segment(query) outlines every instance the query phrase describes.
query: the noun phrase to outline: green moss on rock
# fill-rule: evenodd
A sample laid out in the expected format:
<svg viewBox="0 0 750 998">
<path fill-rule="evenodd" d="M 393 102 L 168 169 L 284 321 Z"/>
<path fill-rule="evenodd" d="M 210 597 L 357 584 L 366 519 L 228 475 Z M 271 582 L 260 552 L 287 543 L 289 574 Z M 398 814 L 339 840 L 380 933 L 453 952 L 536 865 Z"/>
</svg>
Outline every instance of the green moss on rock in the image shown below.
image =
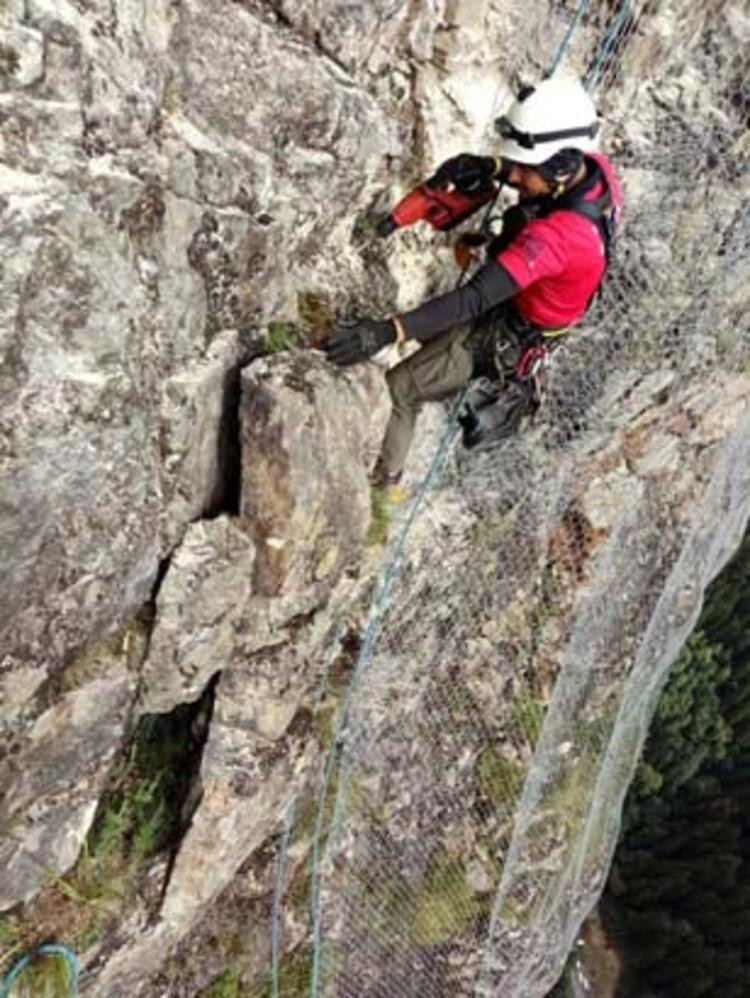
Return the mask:
<svg viewBox="0 0 750 998">
<path fill-rule="evenodd" d="M 523 785 L 524 769 L 519 763 L 504 756 L 493 745 L 488 745 L 483 748 L 478 757 L 476 765 L 477 784 L 482 794 L 496 808 L 500 811 L 512 810 Z"/>
<path fill-rule="evenodd" d="M 269 975 L 264 980 L 251 984 L 244 984 L 242 970 L 236 963 L 229 967 L 206 988 L 200 992 L 199 998 L 272 998 L 274 993 L 273 976 Z M 308 946 L 283 956 L 278 968 L 279 993 L 286 998 L 309 998 L 312 964 L 312 951 Z"/>
<path fill-rule="evenodd" d="M 445 851 L 440 851 L 434 857 L 424 878 L 415 890 L 413 916 L 409 921 L 413 941 L 420 945 L 433 946 L 462 935 L 481 917 L 488 913 L 491 902 L 490 898 L 477 894 L 468 881 L 466 868 L 461 860 Z"/>
<path fill-rule="evenodd" d="M 371 491 L 371 516 L 365 543 L 369 547 L 376 547 L 385 545 L 388 539 L 389 524 L 390 520 L 387 499 L 382 489 L 374 487 Z"/>
<path fill-rule="evenodd" d="M 509 731 L 516 739 L 527 743 L 530 747 L 534 747 L 540 735 L 544 719 L 545 708 L 544 704 L 533 696 L 530 690 L 526 685 L 522 685 L 517 692 L 514 699 L 509 722 Z"/>
<path fill-rule="evenodd" d="M 240 971 L 234 968 L 228 968 L 206 988 L 200 992 L 200 998 L 249 998 L 252 993 L 243 987 Z"/>
<path fill-rule="evenodd" d="M 279 969 L 279 980 L 281 994 L 286 998 L 308 998 L 311 988 L 312 958 L 312 950 L 307 946 L 291 954 L 287 954 L 280 964 Z M 253 998 L 271 998 L 271 990 L 268 986 L 267 989 L 253 996 Z"/>
</svg>

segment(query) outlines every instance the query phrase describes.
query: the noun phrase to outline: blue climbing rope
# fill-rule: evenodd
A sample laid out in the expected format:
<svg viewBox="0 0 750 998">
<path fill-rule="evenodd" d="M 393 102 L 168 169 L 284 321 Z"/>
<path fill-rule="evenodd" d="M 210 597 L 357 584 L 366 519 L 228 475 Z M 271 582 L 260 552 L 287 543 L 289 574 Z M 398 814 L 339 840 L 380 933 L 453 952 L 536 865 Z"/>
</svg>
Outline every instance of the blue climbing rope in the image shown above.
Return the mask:
<svg viewBox="0 0 750 998">
<path fill-rule="evenodd" d="M 0 998 L 9 998 L 11 989 L 22 973 L 40 956 L 58 957 L 64 960 L 70 973 L 69 994 L 70 998 L 75 998 L 78 994 L 78 983 L 80 971 L 79 964 L 76 954 L 69 948 L 63 944 L 49 943 L 38 946 L 21 956 L 13 965 L 4 977 L 0 986 Z"/>
<path fill-rule="evenodd" d="M 284 829 L 277 858 L 276 884 L 273 902 L 272 925 L 272 998 L 279 998 L 280 992 L 281 934 L 281 899 L 283 894 L 286 871 L 288 848 L 290 838 L 295 818 L 295 804 L 293 800 L 287 809 Z"/>
<path fill-rule="evenodd" d="M 465 389 L 454 402 L 447 425 L 441 437 L 428 470 L 417 491 L 396 541 L 389 552 L 385 568 L 380 577 L 371 603 L 366 626 L 346 697 L 339 716 L 333 740 L 325 765 L 312 848 L 311 873 L 311 915 L 313 923 L 312 942 L 313 954 L 310 983 L 310 995 L 315 998 L 320 994 L 322 968 L 322 924 L 320 899 L 321 857 L 323 844 L 326 803 L 334 773 L 339 762 L 340 741 L 361 675 L 371 656 L 388 603 L 392 586 L 402 562 L 407 537 L 425 496 L 442 466 L 456 431 L 458 415 L 468 393 Z M 559 46 L 545 78 L 552 77 L 565 57 L 588 5 L 588 0 L 579 0 L 575 14 Z M 330 840 L 335 841 L 337 830 L 341 824 L 343 802 L 346 797 L 346 775 L 342 772 L 337 790 L 335 809 L 329 832 Z M 603 62 L 619 31 L 621 20 L 613 26 L 598 53 L 598 66 Z M 459 286 L 467 271 L 466 267 L 458 279 Z M 494 198 L 487 211 L 488 216 L 495 203 Z"/>
<path fill-rule="evenodd" d="M 425 496 L 442 466 L 457 428 L 457 417 L 466 395 L 465 390 L 454 403 L 448 421 L 432 459 L 428 470 L 411 502 L 408 513 L 395 543 L 389 552 L 385 568 L 381 575 L 371 604 L 366 627 L 345 700 L 337 722 L 335 735 L 326 762 L 313 842 L 311 906 L 313 925 L 313 958 L 311 976 L 311 996 L 318 998 L 321 981 L 321 941 L 322 933 L 320 903 L 320 878 L 321 848 L 324 835 L 325 805 L 336 765 L 339 749 L 339 740 L 347 721 L 349 710 L 362 673 L 371 656 L 372 649 L 378 636 L 383 615 L 387 607 L 391 589 L 403 557 L 406 540 Z M 330 832 L 333 837 L 340 822 L 340 804 L 344 797 L 344 786 L 340 785 L 337 792 L 336 806 Z"/>
<path fill-rule="evenodd" d="M 631 14 L 631 5 L 630 0 L 621 0 L 620 6 L 615 14 L 604 38 L 600 44 L 584 79 L 584 86 L 588 90 L 597 85 L 599 81 L 601 72 L 606 59 L 610 56 L 616 42 L 621 34 L 623 25 Z"/>
<path fill-rule="evenodd" d="M 580 0 L 574 16 L 560 44 L 553 60 L 544 78 L 546 79 L 554 75 L 566 55 L 572 41 L 573 36 L 579 25 L 585 11 L 588 5 L 588 0 Z"/>
</svg>

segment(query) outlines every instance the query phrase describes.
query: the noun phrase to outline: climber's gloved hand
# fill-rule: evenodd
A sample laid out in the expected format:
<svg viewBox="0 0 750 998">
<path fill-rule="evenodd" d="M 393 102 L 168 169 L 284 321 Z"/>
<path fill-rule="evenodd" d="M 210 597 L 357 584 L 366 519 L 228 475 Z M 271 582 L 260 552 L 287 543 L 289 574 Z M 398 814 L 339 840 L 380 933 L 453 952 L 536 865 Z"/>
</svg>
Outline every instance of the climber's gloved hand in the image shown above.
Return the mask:
<svg viewBox="0 0 750 998">
<path fill-rule="evenodd" d="M 480 156 L 463 153 L 444 162 L 426 182 L 427 186 L 433 189 L 445 189 L 454 188 L 463 194 L 473 194 L 488 189 L 501 167 L 501 161 L 489 156 Z"/>
<path fill-rule="evenodd" d="M 396 330 L 393 322 L 367 319 L 352 324 L 340 323 L 321 345 L 329 360 L 340 366 L 348 366 L 367 360 L 396 339 Z"/>
<path fill-rule="evenodd" d="M 375 219 L 375 228 L 377 236 L 381 238 L 386 238 L 392 234 L 398 227 L 398 224 L 390 213 L 379 216 L 379 217 Z"/>
</svg>

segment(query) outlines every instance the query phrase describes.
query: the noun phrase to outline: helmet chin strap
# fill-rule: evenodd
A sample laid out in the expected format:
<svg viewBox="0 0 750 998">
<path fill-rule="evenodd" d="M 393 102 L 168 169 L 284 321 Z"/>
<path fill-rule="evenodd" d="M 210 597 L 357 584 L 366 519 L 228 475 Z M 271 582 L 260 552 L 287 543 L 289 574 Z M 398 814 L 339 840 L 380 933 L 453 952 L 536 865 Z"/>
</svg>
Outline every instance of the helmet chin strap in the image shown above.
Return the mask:
<svg viewBox="0 0 750 998">
<path fill-rule="evenodd" d="M 554 188 L 551 193 L 552 199 L 557 199 L 567 192 L 574 185 L 578 171 L 573 171 L 575 172 L 565 175 L 558 175 L 554 182 Z"/>
<path fill-rule="evenodd" d="M 550 196 L 555 199 L 560 197 L 585 176 L 585 161 L 581 155 L 580 159 L 567 169 L 558 170 L 540 165 L 540 173 L 550 186 Z"/>
</svg>

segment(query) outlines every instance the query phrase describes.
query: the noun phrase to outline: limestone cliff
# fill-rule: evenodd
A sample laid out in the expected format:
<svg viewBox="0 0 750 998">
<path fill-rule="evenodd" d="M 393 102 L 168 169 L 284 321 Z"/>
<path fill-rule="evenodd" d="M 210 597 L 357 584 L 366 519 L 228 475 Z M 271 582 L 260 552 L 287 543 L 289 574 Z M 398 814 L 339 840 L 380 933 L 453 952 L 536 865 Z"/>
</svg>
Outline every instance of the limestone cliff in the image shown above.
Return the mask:
<svg viewBox="0 0 750 998">
<path fill-rule="evenodd" d="M 388 314 L 452 280 L 446 240 L 414 231 L 377 243 L 371 219 L 430 166 L 463 148 L 491 148 L 490 122 L 517 83 L 546 71 L 557 52 L 600 85 L 610 148 L 620 158 L 629 217 L 607 292 L 552 373 L 548 402 L 537 424 L 497 455 L 450 454 L 443 479 L 410 533 L 394 616 L 341 740 L 383 823 L 399 877 L 430 883 L 430 862 L 446 853 L 470 872 L 470 891 L 456 901 L 483 925 L 493 958 L 448 917 L 455 947 L 414 895 L 407 908 L 421 928 L 417 955 L 362 941 L 331 899 L 326 932 L 376 965 L 389 966 L 376 994 L 473 993 L 475 978 L 491 993 L 541 995 L 559 970 L 566 942 L 600 889 L 632 758 L 648 724 L 648 698 L 638 705 L 635 730 L 612 725 L 653 666 L 661 677 L 696 613 L 703 588 L 736 544 L 748 515 L 747 89 L 736 62 L 750 31 L 740 4 L 666 5 L 613 27 L 607 4 L 587 13 L 569 49 L 562 49 L 566 12 L 537 0 L 380 0 L 365 5 L 331 0 L 0 0 L 0 315 L 2 603 L 0 909 L 60 932 L 53 886 L 74 867 L 141 717 L 197 704 L 190 741 L 198 755 L 170 849 L 154 858 L 136 894 L 87 939 L 84 995 L 195 995 L 233 961 L 248 988 L 270 973 L 274 843 L 293 804 L 299 814 L 315 804 L 336 703 L 344 699 L 378 565 L 367 540 L 370 512 L 367 477 L 388 405 L 376 364 L 341 375 L 310 350 L 268 355 L 274 332 L 312 341 L 336 314 Z M 531 780 L 520 811 L 459 823 L 468 798 L 446 793 L 457 786 L 491 812 L 498 764 L 520 795 L 534 740 L 517 708 L 531 698 L 550 710 L 536 762 L 552 759 L 579 819 L 538 831 L 547 812 Z M 586 840 L 568 882 L 564 932 L 557 908 L 530 931 L 521 917 L 535 881 L 579 834 Z M 371 812 L 346 798 L 347 834 L 342 861 L 378 870 Z M 576 703 L 596 730 L 598 750 L 619 777 L 606 782 L 566 726 Z M 424 420 L 411 484 L 427 470 L 444 418 L 437 411 Z M 289 849 L 287 901 L 315 837 L 301 818 Z M 284 946 L 292 953 L 306 940 L 305 900 L 285 906 Z M 421 821 L 440 830 L 424 855 L 415 846 Z M 463 663 L 459 701 L 440 699 L 455 680 L 456 661 Z M 614 729 L 630 749 L 607 756 Z M 444 733 L 440 753 L 428 747 L 436 726 Z"/>
</svg>

